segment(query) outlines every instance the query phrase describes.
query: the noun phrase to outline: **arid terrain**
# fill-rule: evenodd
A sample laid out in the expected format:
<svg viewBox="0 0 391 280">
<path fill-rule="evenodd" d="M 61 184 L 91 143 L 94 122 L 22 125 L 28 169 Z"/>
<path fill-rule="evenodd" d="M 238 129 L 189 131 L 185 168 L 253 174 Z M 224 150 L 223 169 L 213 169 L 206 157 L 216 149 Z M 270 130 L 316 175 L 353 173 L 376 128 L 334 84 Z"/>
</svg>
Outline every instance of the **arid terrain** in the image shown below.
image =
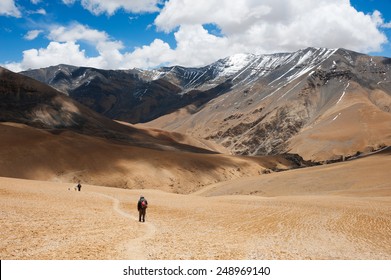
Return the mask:
<svg viewBox="0 0 391 280">
<path fill-rule="evenodd" d="M 129 72 L 60 66 L 40 71 L 48 80 L 70 86 L 68 95 L 31 78 L 0 68 L 0 259 L 7 259 L 267 259 L 391 259 L 391 118 L 390 59 L 365 56 L 350 51 L 309 48 L 295 53 L 262 56 L 240 55 L 225 59 L 201 69 L 163 68 L 160 73 L 144 71 Z M 145 223 L 138 223 L 136 204 L 141 194 L 150 202 Z M 152 122 L 129 124 L 126 116 L 141 117 Z M 74 186 L 81 181 L 82 192 L 75 191 Z"/>
<path fill-rule="evenodd" d="M 391 184 L 388 171 L 391 164 L 391 155 L 388 149 L 380 153 L 354 160 L 331 165 L 319 166 L 257 176 L 249 178 L 232 180 L 208 186 L 191 194 L 177 194 L 151 189 L 124 189 L 87 185 L 83 185 L 81 192 L 73 191 L 74 184 L 55 182 L 0 178 L 1 233 L 0 259 L 391 259 Z M 136 204 L 141 193 L 149 200 L 146 223 L 138 223 Z"/>
</svg>

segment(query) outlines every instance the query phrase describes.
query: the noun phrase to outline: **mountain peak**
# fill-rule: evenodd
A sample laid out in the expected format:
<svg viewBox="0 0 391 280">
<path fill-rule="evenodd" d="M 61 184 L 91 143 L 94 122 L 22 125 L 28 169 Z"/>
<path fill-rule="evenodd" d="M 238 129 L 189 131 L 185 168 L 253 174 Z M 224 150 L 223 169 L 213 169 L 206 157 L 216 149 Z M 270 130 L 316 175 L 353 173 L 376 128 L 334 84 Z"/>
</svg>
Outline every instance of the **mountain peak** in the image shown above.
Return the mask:
<svg viewBox="0 0 391 280">
<path fill-rule="evenodd" d="M 328 160 L 343 155 L 347 155 L 384 144 L 390 145 L 391 121 L 391 64 L 389 59 L 374 57 L 342 49 L 314 48 L 306 48 L 290 53 L 260 54 L 240 53 L 224 58 L 204 67 L 192 68 L 177 66 L 141 71 L 118 71 L 106 70 L 86 71 L 82 68 L 72 71 L 72 75 L 66 75 L 61 71 L 51 71 L 27 72 L 31 76 L 39 77 L 54 87 L 67 90 L 71 97 L 108 117 L 135 123 L 152 121 L 151 125 L 164 129 L 189 133 L 197 138 L 211 139 L 236 154 L 256 155 L 281 153 L 292 151 L 313 160 Z M 376 131 L 375 127 L 381 127 L 380 132 Z M 358 120 L 368 124 L 363 126 Z M 343 139 L 353 139 L 349 143 Z"/>
</svg>

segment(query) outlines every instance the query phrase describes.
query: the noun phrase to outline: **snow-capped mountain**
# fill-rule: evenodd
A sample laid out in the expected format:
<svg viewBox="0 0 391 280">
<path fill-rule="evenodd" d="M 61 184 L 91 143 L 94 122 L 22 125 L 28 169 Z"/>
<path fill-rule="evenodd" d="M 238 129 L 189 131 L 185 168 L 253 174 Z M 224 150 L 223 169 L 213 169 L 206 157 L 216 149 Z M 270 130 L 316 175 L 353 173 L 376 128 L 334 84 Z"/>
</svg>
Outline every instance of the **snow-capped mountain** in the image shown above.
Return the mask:
<svg viewBox="0 0 391 280">
<path fill-rule="evenodd" d="M 112 71 L 61 65 L 44 69 L 33 70 L 22 73 L 48 84 L 68 94 L 76 100 L 109 117 L 135 123 L 152 121 L 149 125 L 190 134 L 194 136 L 213 140 L 235 153 L 252 155 L 280 153 L 290 151 L 299 153 L 310 159 L 325 160 L 391 144 L 391 58 L 373 57 L 342 49 L 308 48 L 296 52 L 263 55 L 239 54 L 219 60 L 205 67 L 191 68 L 176 66 L 150 70 L 135 69 L 124 71 Z"/>
<path fill-rule="evenodd" d="M 161 69 L 153 71 L 154 75 L 148 75 L 153 79 L 166 79 L 180 86 L 184 89 L 208 89 L 213 87 L 230 78 L 236 87 L 245 84 L 249 84 L 260 78 L 270 76 L 273 82 L 292 79 L 308 72 L 333 54 L 337 50 L 321 48 L 315 49 L 313 47 L 293 53 L 282 53 L 266 55 L 242 54 L 238 54 L 225 58 L 205 67 L 199 68 L 187 68 L 175 66 Z"/>
<path fill-rule="evenodd" d="M 342 49 L 319 49 L 309 48 L 295 53 L 239 56 L 218 61 L 213 65 L 215 76 L 200 87 L 220 81 L 230 81 L 232 85 L 227 93 L 213 99 L 196 112 L 167 115 L 152 121 L 150 125 L 186 133 L 190 133 L 194 136 L 213 140 L 223 145 L 234 153 L 251 155 L 274 154 L 285 152 L 298 153 L 306 158 L 319 161 L 342 158 L 360 152 L 369 151 L 391 143 L 391 60 L 387 58 L 369 56 Z"/>
</svg>

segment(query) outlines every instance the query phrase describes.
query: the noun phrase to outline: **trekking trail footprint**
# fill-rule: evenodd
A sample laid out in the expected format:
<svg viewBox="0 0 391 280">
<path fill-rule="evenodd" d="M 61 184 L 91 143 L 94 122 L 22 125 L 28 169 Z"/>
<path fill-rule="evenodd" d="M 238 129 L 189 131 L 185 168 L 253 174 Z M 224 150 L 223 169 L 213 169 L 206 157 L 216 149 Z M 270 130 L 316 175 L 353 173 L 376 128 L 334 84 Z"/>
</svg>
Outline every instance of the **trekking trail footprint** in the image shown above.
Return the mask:
<svg viewBox="0 0 391 280">
<path fill-rule="evenodd" d="M 145 232 L 140 236 L 136 238 L 130 240 L 126 245 L 126 254 L 125 259 L 133 259 L 135 260 L 140 259 L 148 259 L 148 256 L 145 255 L 144 244 L 143 244 L 146 240 L 150 239 L 154 236 L 156 232 L 156 228 L 154 224 L 147 222 L 141 224 L 145 227 Z M 114 197 L 104 194 L 96 192 L 92 192 L 92 193 L 111 199 L 113 202 L 113 209 L 119 214 L 125 217 L 135 221 L 139 224 L 137 217 L 126 212 L 120 209 L 120 201 Z"/>
</svg>

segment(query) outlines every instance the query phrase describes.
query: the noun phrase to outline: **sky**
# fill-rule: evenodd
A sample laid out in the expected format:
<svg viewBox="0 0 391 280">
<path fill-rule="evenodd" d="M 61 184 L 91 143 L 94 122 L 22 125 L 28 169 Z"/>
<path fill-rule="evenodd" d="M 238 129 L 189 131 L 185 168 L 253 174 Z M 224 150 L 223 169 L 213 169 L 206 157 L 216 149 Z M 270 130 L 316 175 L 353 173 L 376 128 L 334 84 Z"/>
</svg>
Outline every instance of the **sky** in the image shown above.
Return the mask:
<svg viewBox="0 0 391 280">
<path fill-rule="evenodd" d="M 152 69 L 162 66 L 179 65 L 189 67 L 197 67 L 207 65 L 219 59 L 238 53 L 268 54 L 282 52 L 292 52 L 308 47 L 343 48 L 372 55 L 391 57 L 391 0 L 182 0 L 0 0 L 0 65 L 15 72 L 61 64 L 66 64 L 107 69 L 129 69 L 133 68 Z"/>
</svg>

